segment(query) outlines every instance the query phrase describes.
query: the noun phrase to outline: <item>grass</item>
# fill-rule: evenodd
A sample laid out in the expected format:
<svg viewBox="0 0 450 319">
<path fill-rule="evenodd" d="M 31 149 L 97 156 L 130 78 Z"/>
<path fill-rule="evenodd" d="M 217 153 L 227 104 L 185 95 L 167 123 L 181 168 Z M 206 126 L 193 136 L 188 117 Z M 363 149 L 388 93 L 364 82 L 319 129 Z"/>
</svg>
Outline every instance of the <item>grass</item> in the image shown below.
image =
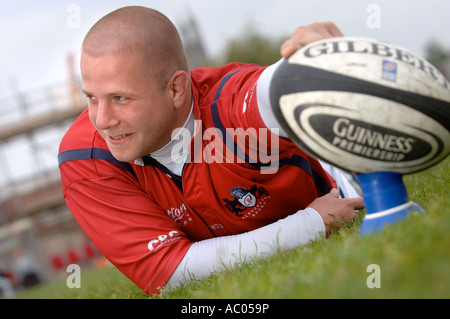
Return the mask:
<svg viewBox="0 0 450 319">
<path fill-rule="evenodd" d="M 118 299 L 141 298 L 149 298 L 137 286 L 122 274 L 114 267 L 106 268 L 81 270 L 81 288 L 68 288 L 66 284 L 66 279 L 30 288 L 20 293 L 15 297 L 18 299 Z"/>
<path fill-rule="evenodd" d="M 410 198 L 427 210 L 425 214 L 414 213 L 403 222 L 387 226 L 382 233 L 362 237 L 359 233 L 360 218 L 351 226 L 334 234 L 328 239 L 260 260 L 223 273 L 215 274 L 205 280 L 194 280 L 178 289 L 169 291 L 155 298 L 310 298 L 450 298 L 450 157 L 438 165 L 425 171 L 404 177 Z M 68 289 L 65 280 L 34 288 L 19 294 L 19 298 L 150 298 L 114 268 L 82 271 L 81 289 Z M 368 288 L 366 281 L 371 274 L 366 268 L 373 263 L 380 267 L 381 288 Z"/>
</svg>

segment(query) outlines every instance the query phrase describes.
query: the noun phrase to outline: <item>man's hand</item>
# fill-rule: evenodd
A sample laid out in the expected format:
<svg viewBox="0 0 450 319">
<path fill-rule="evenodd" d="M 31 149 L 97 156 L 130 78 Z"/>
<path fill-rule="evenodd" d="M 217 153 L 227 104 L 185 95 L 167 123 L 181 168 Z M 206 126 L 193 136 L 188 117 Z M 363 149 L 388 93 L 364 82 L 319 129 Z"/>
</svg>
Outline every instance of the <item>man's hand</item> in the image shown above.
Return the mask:
<svg viewBox="0 0 450 319">
<path fill-rule="evenodd" d="M 308 207 L 314 208 L 319 213 L 323 219 L 326 227 L 327 236 L 332 229 L 337 229 L 344 224 L 346 224 L 352 220 L 357 216 L 354 210 L 359 210 L 364 208 L 364 203 L 363 199 L 359 197 L 353 198 L 339 198 L 339 193 L 337 189 L 332 189 L 329 193 L 321 197 L 315 199 Z"/>
<path fill-rule="evenodd" d="M 313 23 L 307 26 L 298 27 L 294 32 L 291 38 L 290 38 L 283 43 L 280 49 L 281 54 L 283 58 L 287 58 L 300 48 L 309 44 L 316 41 L 328 38 L 337 37 L 342 37 L 343 35 L 337 26 L 332 22 L 323 22 L 321 23 Z"/>
</svg>

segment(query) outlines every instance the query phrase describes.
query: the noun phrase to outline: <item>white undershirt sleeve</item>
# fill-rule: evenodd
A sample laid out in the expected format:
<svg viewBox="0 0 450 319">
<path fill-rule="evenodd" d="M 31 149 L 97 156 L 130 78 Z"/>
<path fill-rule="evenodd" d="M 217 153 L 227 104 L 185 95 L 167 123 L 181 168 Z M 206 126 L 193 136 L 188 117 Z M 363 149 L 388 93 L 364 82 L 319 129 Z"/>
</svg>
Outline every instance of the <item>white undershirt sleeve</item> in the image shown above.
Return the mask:
<svg viewBox="0 0 450 319">
<path fill-rule="evenodd" d="M 189 249 L 168 282 L 166 287 L 176 287 L 181 283 L 190 280 L 194 278 L 199 279 L 209 276 L 215 272 L 230 269 L 235 265 L 243 263 L 248 263 L 257 258 L 269 256 L 277 252 L 295 248 L 318 240 L 324 236 L 326 231 L 322 217 L 312 208 L 307 208 L 278 221 L 260 228 L 243 234 L 226 236 L 208 239 L 194 243 Z"/>
<path fill-rule="evenodd" d="M 274 134 L 287 138 L 288 136 L 285 132 L 276 118 L 274 114 L 271 106 L 270 97 L 270 86 L 273 75 L 277 68 L 283 61 L 283 58 L 281 60 L 265 69 L 258 79 L 257 86 L 257 102 L 259 111 L 262 119 L 267 128 L 271 130 Z M 276 128 L 280 130 L 273 130 L 271 129 Z"/>
</svg>

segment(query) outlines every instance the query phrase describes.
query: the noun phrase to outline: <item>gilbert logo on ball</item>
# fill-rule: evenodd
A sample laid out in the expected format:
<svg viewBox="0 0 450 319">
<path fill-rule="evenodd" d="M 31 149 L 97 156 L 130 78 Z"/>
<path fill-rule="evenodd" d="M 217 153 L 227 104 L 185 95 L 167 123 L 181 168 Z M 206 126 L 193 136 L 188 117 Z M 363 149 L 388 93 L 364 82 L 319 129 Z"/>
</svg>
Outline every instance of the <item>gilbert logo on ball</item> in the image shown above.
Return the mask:
<svg viewBox="0 0 450 319">
<path fill-rule="evenodd" d="M 274 75 L 271 86 L 271 101 L 276 115 L 293 141 L 310 154 L 334 165 L 358 175 L 366 204 L 367 218 L 371 224 L 383 222 L 398 215 L 394 208 L 400 207 L 403 211 L 413 209 L 413 204 L 408 202 L 401 175 L 420 171 L 436 164 L 447 156 L 450 150 L 450 85 L 446 78 L 430 63 L 405 49 L 375 39 L 342 37 L 323 40 L 311 44 L 299 50 L 281 64 Z M 383 225 L 375 225 L 378 230 Z M 381 190 L 376 186 L 384 185 Z"/>
</svg>

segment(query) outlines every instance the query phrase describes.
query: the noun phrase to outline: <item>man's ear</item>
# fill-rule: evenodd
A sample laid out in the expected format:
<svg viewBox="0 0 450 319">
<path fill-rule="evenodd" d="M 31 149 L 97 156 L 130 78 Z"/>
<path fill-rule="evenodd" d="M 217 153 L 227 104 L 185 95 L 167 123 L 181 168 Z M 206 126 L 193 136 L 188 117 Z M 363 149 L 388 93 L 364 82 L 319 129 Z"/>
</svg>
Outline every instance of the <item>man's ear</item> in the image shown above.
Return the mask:
<svg viewBox="0 0 450 319">
<path fill-rule="evenodd" d="M 186 71 L 179 70 L 174 73 L 169 81 L 169 87 L 174 103 L 174 108 L 180 108 L 185 105 L 186 99 L 191 99 L 190 98 L 191 89 L 190 80 L 191 82 L 190 76 Z M 191 101 L 189 100 L 189 104 Z"/>
</svg>

